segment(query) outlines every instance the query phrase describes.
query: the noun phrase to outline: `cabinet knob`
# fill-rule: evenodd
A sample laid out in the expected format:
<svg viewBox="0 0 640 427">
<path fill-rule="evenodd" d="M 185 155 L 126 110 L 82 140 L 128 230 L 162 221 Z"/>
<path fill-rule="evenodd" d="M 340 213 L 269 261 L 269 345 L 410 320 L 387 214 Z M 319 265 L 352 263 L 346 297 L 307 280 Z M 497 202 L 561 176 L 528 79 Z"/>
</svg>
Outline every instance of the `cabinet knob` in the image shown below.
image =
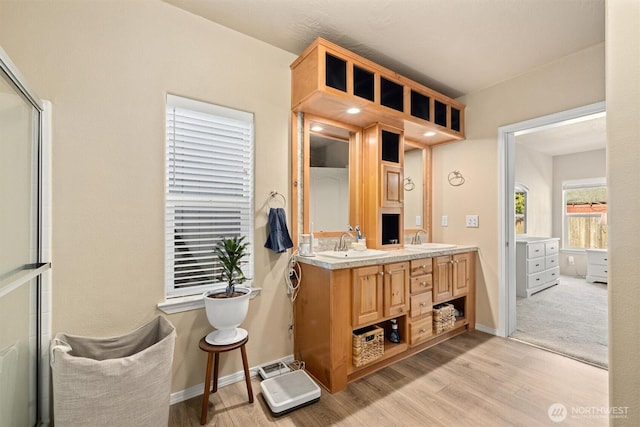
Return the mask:
<svg viewBox="0 0 640 427">
<path fill-rule="evenodd" d="M 427 286 L 427 283 L 423 281 L 424 282 L 420 282 L 420 286 L 425 287 Z"/>
<path fill-rule="evenodd" d="M 423 302 L 419 305 L 422 307 L 426 307 L 426 303 L 424 302 Z"/>
<path fill-rule="evenodd" d="M 425 333 L 426 331 L 426 329 L 425 328 L 421 328 L 420 331 L 420 333 Z"/>
<path fill-rule="evenodd" d="M 426 266 L 424 263 L 422 266 L 423 271 L 424 270 L 426 270 Z"/>
<path fill-rule="evenodd" d="M 382 271 L 378 273 L 381 277 L 382 276 L 384 275 L 384 271 L 383 273 Z"/>
</svg>

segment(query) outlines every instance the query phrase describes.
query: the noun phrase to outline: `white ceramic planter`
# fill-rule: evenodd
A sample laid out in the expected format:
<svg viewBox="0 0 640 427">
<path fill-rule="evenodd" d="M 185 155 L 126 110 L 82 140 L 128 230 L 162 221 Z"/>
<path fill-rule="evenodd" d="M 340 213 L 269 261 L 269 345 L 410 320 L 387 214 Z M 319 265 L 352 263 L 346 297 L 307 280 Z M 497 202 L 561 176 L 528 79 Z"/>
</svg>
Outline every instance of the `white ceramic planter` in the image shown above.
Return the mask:
<svg viewBox="0 0 640 427">
<path fill-rule="evenodd" d="M 203 296 L 206 314 L 209 322 L 216 330 L 207 335 L 206 340 L 209 344 L 216 345 L 225 345 L 237 342 L 245 338 L 248 334 L 246 330 L 237 327 L 246 319 L 251 291 L 249 288 L 239 287 L 235 286 L 235 291 L 244 293 L 244 295 L 232 298 L 212 298 L 208 296 L 226 291 L 222 289 L 204 292 Z"/>
</svg>

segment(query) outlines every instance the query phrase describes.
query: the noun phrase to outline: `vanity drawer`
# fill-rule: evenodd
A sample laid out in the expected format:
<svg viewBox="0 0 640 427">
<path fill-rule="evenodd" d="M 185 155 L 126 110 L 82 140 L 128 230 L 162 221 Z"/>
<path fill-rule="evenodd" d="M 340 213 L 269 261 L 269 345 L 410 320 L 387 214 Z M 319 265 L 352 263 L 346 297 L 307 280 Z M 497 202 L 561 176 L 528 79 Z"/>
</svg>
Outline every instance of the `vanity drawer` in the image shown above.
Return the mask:
<svg viewBox="0 0 640 427">
<path fill-rule="evenodd" d="M 527 260 L 527 274 L 531 274 L 542 271 L 545 269 L 545 260 L 541 258 L 534 258 L 536 259 Z"/>
<path fill-rule="evenodd" d="M 529 243 L 526 248 L 527 252 L 527 258 L 532 259 L 530 258 L 535 258 L 544 256 L 545 254 L 545 243 Z"/>
<path fill-rule="evenodd" d="M 423 259 L 410 260 L 410 272 L 411 276 L 423 275 L 432 272 L 432 258 L 425 258 Z"/>
<path fill-rule="evenodd" d="M 411 322 L 409 342 L 411 346 L 422 342 L 426 340 L 432 336 L 433 332 L 433 324 L 432 316 L 419 321 Z"/>
<path fill-rule="evenodd" d="M 422 315 L 427 314 L 432 312 L 432 293 L 433 292 L 429 291 L 414 295 L 410 297 L 410 317 L 417 317 Z"/>
<path fill-rule="evenodd" d="M 410 293 L 416 293 L 421 292 L 432 289 L 432 274 L 426 274 L 419 276 L 415 277 L 411 277 L 410 282 Z"/>
</svg>

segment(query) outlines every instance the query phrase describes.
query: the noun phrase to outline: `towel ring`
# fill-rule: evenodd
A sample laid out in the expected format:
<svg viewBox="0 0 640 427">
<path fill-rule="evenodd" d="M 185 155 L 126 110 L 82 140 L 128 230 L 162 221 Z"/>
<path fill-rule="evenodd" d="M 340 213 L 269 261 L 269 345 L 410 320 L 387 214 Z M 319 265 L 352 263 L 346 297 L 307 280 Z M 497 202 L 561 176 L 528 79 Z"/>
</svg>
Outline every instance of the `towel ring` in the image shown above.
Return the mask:
<svg viewBox="0 0 640 427">
<path fill-rule="evenodd" d="M 459 171 L 453 171 L 449 173 L 448 177 L 448 181 L 450 185 L 455 186 L 460 186 L 464 184 L 465 183 L 465 179 Z"/>
<path fill-rule="evenodd" d="M 415 188 L 415 184 L 412 179 L 411 177 L 406 177 L 404 180 L 404 190 L 407 191 L 411 191 Z"/>
<path fill-rule="evenodd" d="M 270 196 L 267 201 L 267 206 L 268 204 L 269 208 L 273 208 L 272 204 L 271 206 L 271 201 L 279 195 L 282 200 L 283 208 L 286 208 L 286 198 L 280 193 L 276 191 L 271 191 Z"/>
</svg>

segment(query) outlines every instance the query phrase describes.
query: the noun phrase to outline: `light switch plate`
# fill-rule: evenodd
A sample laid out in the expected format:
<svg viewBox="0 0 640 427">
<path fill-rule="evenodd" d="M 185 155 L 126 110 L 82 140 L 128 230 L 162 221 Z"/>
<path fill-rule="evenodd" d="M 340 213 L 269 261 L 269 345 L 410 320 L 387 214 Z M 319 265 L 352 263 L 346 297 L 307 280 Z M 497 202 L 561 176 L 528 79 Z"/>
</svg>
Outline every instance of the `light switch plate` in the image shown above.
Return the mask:
<svg viewBox="0 0 640 427">
<path fill-rule="evenodd" d="M 441 218 L 441 226 L 445 227 L 448 226 L 448 217 L 445 215 L 444 214 Z"/>
<path fill-rule="evenodd" d="M 469 228 L 478 228 L 479 226 L 479 216 L 477 215 L 466 215 L 466 227 Z"/>
</svg>

